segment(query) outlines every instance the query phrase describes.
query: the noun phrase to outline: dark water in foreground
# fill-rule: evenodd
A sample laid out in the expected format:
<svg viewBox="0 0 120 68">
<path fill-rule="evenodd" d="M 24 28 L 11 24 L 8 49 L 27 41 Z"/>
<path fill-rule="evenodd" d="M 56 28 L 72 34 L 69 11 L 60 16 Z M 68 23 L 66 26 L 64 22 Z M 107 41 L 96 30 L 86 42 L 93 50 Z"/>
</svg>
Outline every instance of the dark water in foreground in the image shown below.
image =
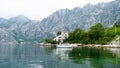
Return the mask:
<svg viewBox="0 0 120 68">
<path fill-rule="evenodd" d="M 36 44 L 26 43 L 27 44 L 13 45 L 0 45 L 0 68 L 120 68 L 120 49 L 116 48 L 109 49 L 101 48 L 90 48 L 86 47 L 72 48 L 61 48 L 47 47 L 43 47 Z"/>
</svg>

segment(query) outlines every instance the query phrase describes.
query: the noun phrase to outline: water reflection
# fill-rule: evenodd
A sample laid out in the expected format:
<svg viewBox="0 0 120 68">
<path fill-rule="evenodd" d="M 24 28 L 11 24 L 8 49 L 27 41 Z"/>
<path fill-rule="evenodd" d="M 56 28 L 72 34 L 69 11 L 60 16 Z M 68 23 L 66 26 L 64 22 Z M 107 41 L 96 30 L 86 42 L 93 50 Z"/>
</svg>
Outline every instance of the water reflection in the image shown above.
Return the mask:
<svg viewBox="0 0 120 68">
<path fill-rule="evenodd" d="M 106 48 L 111 51 L 117 55 L 116 57 L 120 57 L 120 48 Z"/>
<path fill-rule="evenodd" d="M 11 64 L 9 64 L 13 61 L 12 60 L 11 58 L 14 56 L 12 56 L 14 47 L 15 47 L 15 45 L 9 44 L 1 44 L 0 47 L 0 67 L 5 68 L 9 66 L 11 66 Z"/>
<path fill-rule="evenodd" d="M 57 48 L 54 46 L 41 46 L 45 51 L 48 55 L 49 54 L 53 53 L 53 51 Z"/>
<path fill-rule="evenodd" d="M 80 64 L 84 64 L 98 68 L 109 68 L 113 67 L 116 68 L 120 68 L 120 58 L 118 58 L 117 57 L 117 56 L 116 53 L 113 52 L 108 49 L 104 48 L 100 48 L 86 47 L 80 47 L 78 48 L 73 48 L 72 51 L 69 52 L 69 56 L 71 60 L 72 59 L 75 63 Z M 117 59 L 119 60 L 116 60 L 116 57 Z M 116 63 L 117 62 L 117 65 Z"/>
<path fill-rule="evenodd" d="M 71 49 L 73 48 L 57 48 L 52 52 L 61 60 L 68 60 L 69 59 L 68 55 L 69 51 L 73 50 Z"/>
<path fill-rule="evenodd" d="M 119 54 L 120 49 L 114 49 L 96 48 L 81 47 L 77 48 L 63 48 L 47 47 L 42 47 L 39 45 L 32 43 L 26 43 L 22 44 L 14 45 L 10 45 L 4 44 L 6 45 L 0 45 L 0 68 L 120 68 L 120 58 Z"/>
<path fill-rule="evenodd" d="M 31 61 L 35 61 L 36 63 L 40 63 L 36 61 L 39 59 L 40 55 L 39 51 L 40 53 L 40 47 L 39 46 L 35 46 L 34 44 L 27 43 L 25 44 L 11 45 L 0 45 L 0 67 L 3 68 L 28 68 Z"/>
</svg>

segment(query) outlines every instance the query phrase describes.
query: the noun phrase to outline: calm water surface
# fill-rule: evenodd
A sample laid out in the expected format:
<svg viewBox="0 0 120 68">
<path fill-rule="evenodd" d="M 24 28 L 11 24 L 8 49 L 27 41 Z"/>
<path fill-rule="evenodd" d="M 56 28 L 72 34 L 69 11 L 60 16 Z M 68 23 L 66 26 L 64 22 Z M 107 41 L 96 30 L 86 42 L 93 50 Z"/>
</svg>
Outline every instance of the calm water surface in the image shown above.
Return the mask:
<svg viewBox="0 0 120 68">
<path fill-rule="evenodd" d="M 113 48 L 109 49 L 103 48 L 90 48 L 86 47 L 70 48 L 61 48 L 47 47 L 43 47 L 39 45 L 30 43 L 26 43 L 24 44 L 14 45 L 10 45 L 4 44 L 6 45 L 0 45 L 0 68 L 120 68 L 120 49 L 118 48 Z"/>
</svg>

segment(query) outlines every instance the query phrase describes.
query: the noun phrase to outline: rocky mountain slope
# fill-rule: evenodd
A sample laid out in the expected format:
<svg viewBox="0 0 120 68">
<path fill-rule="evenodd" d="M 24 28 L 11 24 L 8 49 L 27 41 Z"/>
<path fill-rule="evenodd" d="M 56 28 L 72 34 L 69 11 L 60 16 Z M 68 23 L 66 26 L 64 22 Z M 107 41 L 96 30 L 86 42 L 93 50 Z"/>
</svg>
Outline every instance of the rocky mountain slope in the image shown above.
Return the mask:
<svg viewBox="0 0 120 68">
<path fill-rule="evenodd" d="M 71 31 L 77 28 L 81 28 L 87 30 L 93 25 L 96 23 L 100 22 L 101 23 L 106 27 L 108 27 L 112 26 L 115 22 L 116 20 L 120 18 L 120 0 L 115 0 L 117 1 L 113 1 L 108 3 L 99 3 L 95 5 L 89 4 L 86 5 L 82 8 L 76 7 L 78 8 L 71 9 L 73 10 L 65 9 L 59 10 L 54 13 L 47 18 L 46 17 L 43 21 L 42 19 L 42 23 L 45 23 L 42 25 L 46 28 L 48 27 L 50 30 L 55 31 L 63 31 L 63 30 L 67 31 Z"/>
<path fill-rule="evenodd" d="M 120 0 L 114 0 L 114 1 L 107 3 L 99 3 L 95 5 L 89 4 L 85 5 L 83 8 L 77 7 L 71 10 L 67 9 L 62 9 L 55 12 L 46 18 L 45 17 L 42 21 L 32 20 L 29 19 L 24 16 L 20 15 L 19 16 L 8 19 L 0 18 L 0 29 L 8 33 L 10 33 L 9 35 L 15 40 L 19 42 L 22 41 L 41 41 L 48 37 L 53 37 L 53 32 L 62 31 L 72 31 L 77 28 L 79 28 L 83 29 L 87 31 L 93 25 L 99 22 L 103 24 L 105 28 L 106 27 L 110 27 L 113 26 L 116 21 L 116 20 L 120 19 Z M 3 38 L 5 37 L 0 38 L 2 39 Z M 0 36 L 2 36 L 1 34 Z M 2 42 L 1 40 L 0 41 Z"/>
<path fill-rule="evenodd" d="M 14 44 L 18 43 L 17 42 L 12 35 L 12 33 L 8 31 L 8 32 L 2 29 L 0 29 L 0 42 L 1 46 L 3 44 L 12 44 L 10 45 Z"/>
</svg>

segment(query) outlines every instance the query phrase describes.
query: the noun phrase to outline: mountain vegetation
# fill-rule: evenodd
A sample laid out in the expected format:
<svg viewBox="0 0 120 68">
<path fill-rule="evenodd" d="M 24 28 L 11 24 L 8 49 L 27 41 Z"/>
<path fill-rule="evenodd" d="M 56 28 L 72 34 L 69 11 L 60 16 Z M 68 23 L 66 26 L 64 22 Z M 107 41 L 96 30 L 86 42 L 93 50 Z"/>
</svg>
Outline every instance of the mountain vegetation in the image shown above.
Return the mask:
<svg viewBox="0 0 120 68">
<path fill-rule="evenodd" d="M 91 44 L 108 44 L 109 43 L 117 37 L 120 36 L 120 28 L 119 24 L 120 26 L 120 21 L 118 20 L 113 27 L 106 28 L 105 29 L 101 23 L 98 23 L 91 27 L 89 31 L 85 32 L 85 31 L 81 29 L 77 29 L 72 32 L 69 33 L 69 37 L 64 41 L 67 42 L 72 43 L 76 43 Z"/>
</svg>

